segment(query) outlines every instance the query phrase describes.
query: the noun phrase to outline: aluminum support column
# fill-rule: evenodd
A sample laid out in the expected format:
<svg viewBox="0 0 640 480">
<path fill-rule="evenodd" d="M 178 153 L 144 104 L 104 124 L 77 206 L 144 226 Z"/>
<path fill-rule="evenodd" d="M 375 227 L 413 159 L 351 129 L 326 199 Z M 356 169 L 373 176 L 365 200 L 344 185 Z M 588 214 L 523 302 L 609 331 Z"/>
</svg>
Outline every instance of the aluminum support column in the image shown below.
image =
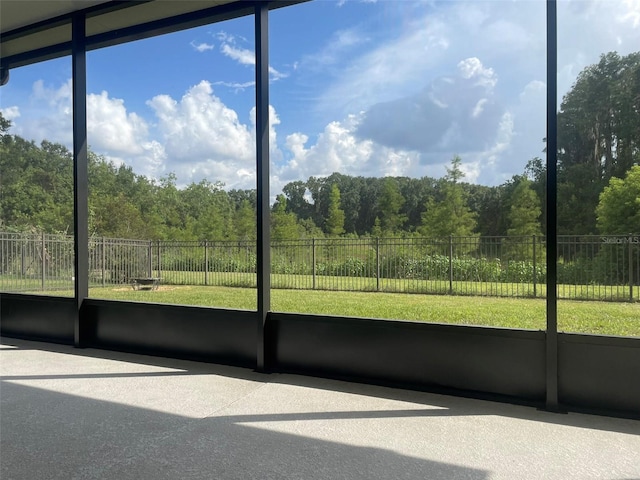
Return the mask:
<svg viewBox="0 0 640 480">
<path fill-rule="evenodd" d="M 75 14 L 72 21 L 72 75 L 73 129 L 73 163 L 74 197 L 74 274 L 75 278 L 74 289 L 77 310 L 74 337 L 74 343 L 76 347 L 82 346 L 82 318 L 81 314 L 83 302 L 88 296 L 88 266 L 89 262 L 88 241 L 88 169 L 87 136 L 86 87 L 86 37 L 85 18 L 84 14 Z"/>
<path fill-rule="evenodd" d="M 547 53 L 547 125 L 546 144 L 547 216 L 546 220 L 547 238 L 547 289 L 546 312 L 547 321 L 546 336 L 546 409 L 553 411 L 558 411 L 558 344 L 557 321 L 557 15 L 556 0 L 547 0 Z"/>
<path fill-rule="evenodd" d="M 269 193 L 269 103 L 268 40 L 268 2 L 257 2 L 255 8 L 255 44 L 256 66 L 256 122 L 257 200 L 257 315 L 258 319 L 257 330 L 257 370 L 263 372 L 268 371 L 268 340 L 265 330 L 267 318 L 270 308 L 270 216 Z"/>
</svg>

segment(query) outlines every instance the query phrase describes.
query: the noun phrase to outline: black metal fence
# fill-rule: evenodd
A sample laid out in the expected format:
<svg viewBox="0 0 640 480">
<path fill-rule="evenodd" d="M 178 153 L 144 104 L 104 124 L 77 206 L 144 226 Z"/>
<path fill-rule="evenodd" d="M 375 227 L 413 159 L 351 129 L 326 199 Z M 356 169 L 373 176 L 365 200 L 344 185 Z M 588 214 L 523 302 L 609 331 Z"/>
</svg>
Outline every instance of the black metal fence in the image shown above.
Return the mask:
<svg viewBox="0 0 640 480">
<path fill-rule="evenodd" d="M 403 238 L 324 238 L 273 242 L 271 248 L 272 287 L 276 288 L 398 292 L 525 297 L 544 297 L 546 293 L 546 243 L 544 237 L 462 237 L 428 238 L 418 236 Z M 198 285 L 256 287 L 256 246 L 254 242 L 232 241 L 179 242 L 92 238 L 90 242 L 89 280 L 91 287 L 124 286 L 139 278 L 160 278 L 163 285 Z M 640 300 L 640 234 L 613 236 L 560 236 L 558 242 L 558 293 L 561 298 L 632 301 Z M 60 235 L 0 233 L 0 291 L 69 290 L 73 288 L 73 237 Z"/>
<path fill-rule="evenodd" d="M 0 291 L 17 291 L 50 290 L 73 288 L 74 266 L 74 257 L 73 238 L 64 235 L 0 233 Z"/>
</svg>

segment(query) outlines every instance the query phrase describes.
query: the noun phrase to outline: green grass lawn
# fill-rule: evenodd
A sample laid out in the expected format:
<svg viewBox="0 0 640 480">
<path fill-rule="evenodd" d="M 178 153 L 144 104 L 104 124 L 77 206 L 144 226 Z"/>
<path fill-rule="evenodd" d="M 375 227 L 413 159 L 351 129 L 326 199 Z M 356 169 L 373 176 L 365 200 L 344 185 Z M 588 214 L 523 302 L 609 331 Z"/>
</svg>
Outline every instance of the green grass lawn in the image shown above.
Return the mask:
<svg viewBox="0 0 640 480">
<path fill-rule="evenodd" d="M 290 290 L 271 290 L 272 308 L 275 311 L 403 320 L 541 330 L 545 329 L 546 304 L 544 299 L 529 299 L 407 294 L 397 293 Z M 256 290 L 244 288 L 189 286 L 162 286 L 158 291 L 135 291 L 128 287 L 91 288 L 90 297 L 105 299 L 218 307 L 236 309 L 256 309 Z M 640 303 L 625 303 L 561 300 L 558 304 L 559 331 L 640 337 Z"/>
<path fill-rule="evenodd" d="M 314 275 L 272 274 L 271 281 L 273 289 L 308 289 L 369 292 L 374 291 L 402 293 L 448 294 L 450 287 L 455 295 L 476 295 L 506 297 L 546 297 L 546 286 L 544 282 L 532 283 L 463 281 L 455 279 L 450 286 L 448 280 L 430 280 L 407 278 L 386 278 L 335 276 Z M 205 286 L 256 287 L 256 273 L 228 272 L 210 272 L 205 276 L 205 272 L 193 272 L 164 270 L 153 274 L 161 277 L 163 284 Z M 580 285 L 558 284 L 558 294 L 560 298 L 583 300 L 601 300 L 628 301 L 630 297 L 628 285 L 604 285 L 590 284 Z M 640 302 L 640 287 L 635 286 L 633 290 L 633 299 Z"/>
<path fill-rule="evenodd" d="M 543 298 L 547 295 L 545 283 L 488 282 L 455 280 L 450 284 L 448 280 L 430 280 L 410 278 L 384 278 L 312 275 L 282 274 L 271 274 L 271 285 L 274 290 L 283 289 L 315 290 L 324 291 L 405 293 L 439 295 L 446 295 L 450 293 L 461 296 L 509 297 L 530 298 Z M 161 270 L 153 272 L 152 276 L 161 277 L 163 286 L 192 286 L 256 288 L 256 273 L 228 272 L 205 272 Z M 609 285 L 587 284 L 580 285 L 558 284 L 558 295 L 561 299 L 629 302 L 630 298 L 640 303 L 640 286 L 634 286 L 631 293 L 629 285 Z M 42 278 L 25 278 L 3 274 L 0 278 L 0 290 L 10 291 L 63 290 L 72 288 L 73 283 L 70 276 L 63 278 L 47 278 L 43 287 Z M 94 285 L 99 286 L 100 282 L 93 278 Z"/>
</svg>

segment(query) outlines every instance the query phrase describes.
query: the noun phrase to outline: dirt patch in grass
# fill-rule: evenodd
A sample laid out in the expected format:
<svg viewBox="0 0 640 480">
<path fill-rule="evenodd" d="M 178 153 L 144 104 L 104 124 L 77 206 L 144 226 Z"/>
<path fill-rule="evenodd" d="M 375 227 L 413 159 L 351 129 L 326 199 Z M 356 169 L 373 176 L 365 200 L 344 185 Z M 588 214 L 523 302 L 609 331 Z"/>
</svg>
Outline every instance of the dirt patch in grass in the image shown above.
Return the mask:
<svg viewBox="0 0 640 480">
<path fill-rule="evenodd" d="M 179 287 L 181 290 L 185 290 L 185 287 L 169 286 L 162 286 L 162 285 L 153 290 L 147 287 L 137 289 L 137 290 L 130 286 L 115 288 L 109 289 L 114 292 L 131 291 L 170 291 L 177 290 Z"/>
</svg>

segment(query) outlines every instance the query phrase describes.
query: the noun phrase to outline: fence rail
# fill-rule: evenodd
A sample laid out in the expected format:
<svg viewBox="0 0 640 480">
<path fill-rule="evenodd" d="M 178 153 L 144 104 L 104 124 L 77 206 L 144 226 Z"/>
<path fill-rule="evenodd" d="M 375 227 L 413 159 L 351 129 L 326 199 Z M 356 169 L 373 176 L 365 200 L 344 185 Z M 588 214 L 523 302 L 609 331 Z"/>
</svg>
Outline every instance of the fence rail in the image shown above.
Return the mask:
<svg viewBox="0 0 640 480">
<path fill-rule="evenodd" d="M 451 237 L 441 238 L 324 238 L 271 242 L 272 287 L 276 288 L 398 292 L 523 297 L 544 297 L 546 293 L 546 240 L 540 236 L 516 237 Z M 100 237 L 90 239 L 89 280 L 92 287 L 129 284 L 137 277 L 160 277 L 162 284 L 256 287 L 256 242 L 230 241 L 208 241 L 186 242 L 133 240 Z M 558 293 L 561 298 L 626 301 L 640 301 L 640 234 L 608 236 L 561 236 L 558 240 Z M 61 235 L 0 233 L 0 291 L 45 291 L 73 289 L 73 237 Z"/>
</svg>

